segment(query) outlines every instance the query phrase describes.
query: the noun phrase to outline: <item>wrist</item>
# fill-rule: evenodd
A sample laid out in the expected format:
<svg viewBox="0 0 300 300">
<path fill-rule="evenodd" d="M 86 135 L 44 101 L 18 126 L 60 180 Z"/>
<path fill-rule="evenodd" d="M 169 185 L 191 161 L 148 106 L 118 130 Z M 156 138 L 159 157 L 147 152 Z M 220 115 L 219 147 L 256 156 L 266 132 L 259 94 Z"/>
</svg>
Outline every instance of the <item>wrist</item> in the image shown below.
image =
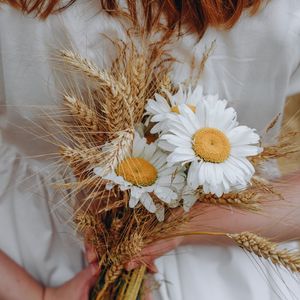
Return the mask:
<svg viewBox="0 0 300 300">
<path fill-rule="evenodd" d="M 187 237 L 184 236 L 180 236 L 176 238 L 177 247 L 184 245 L 185 245 L 185 238 Z"/>
<path fill-rule="evenodd" d="M 54 290 L 53 288 L 45 287 L 43 289 L 43 296 L 42 300 L 50 300 L 55 299 Z"/>
</svg>

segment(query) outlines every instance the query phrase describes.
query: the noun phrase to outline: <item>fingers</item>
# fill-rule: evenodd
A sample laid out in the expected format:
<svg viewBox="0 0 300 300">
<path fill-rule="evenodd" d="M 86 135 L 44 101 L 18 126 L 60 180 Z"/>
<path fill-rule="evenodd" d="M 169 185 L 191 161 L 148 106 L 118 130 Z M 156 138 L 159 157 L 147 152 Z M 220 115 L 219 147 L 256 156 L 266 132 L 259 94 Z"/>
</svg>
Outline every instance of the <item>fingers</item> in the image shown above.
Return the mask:
<svg viewBox="0 0 300 300">
<path fill-rule="evenodd" d="M 95 285 L 97 281 L 100 271 L 100 270 L 97 264 L 91 264 L 85 269 L 79 273 L 76 277 L 78 276 L 77 281 L 78 279 L 78 285 L 82 284 L 82 290 L 81 288 L 82 294 L 82 299 L 87 300 L 88 300 L 89 295 L 90 291 Z"/>
<path fill-rule="evenodd" d="M 139 267 L 140 266 L 144 265 L 146 266 L 149 273 L 157 273 L 158 271 L 157 267 L 156 267 L 154 262 L 152 258 L 148 258 L 150 259 L 138 260 L 133 260 L 128 263 L 127 263 L 125 267 L 127 271 L 131 271 Z"/>
<path fill-rule="evenodd" d="M 158 269 L 153 261 L 148 265 L 147 264 L 147 268 L 149 272 L 153 274 L 158 273 Z"/>
<path fill-rule="evenodd" d="M 154 281 L 153 283 L 153 277 L 151 276 L 147 276 L 144 282 L 144 290 L 143 288 L 144 294 L 143 292 L 142 299 L 145 300 L 152 300 L 154 299 L 152 295 L 153 287 L 154 287 L 153 285 Z"/>
<path fill-rule="evenodd" d="M 126 267 L 127 271 L 130 271 L 138 267 L 143 264 L 147 266 L 149 272 L 152 273 L 157 273 L 157 269 L 154 263 L 155 259 L 162 256 L 168 252 L 176 248 L 180 245 L 182 239 L 183 238 L 179 237 L 178 238 L 174 238 L 157 242 L 151 245 L 150 245 L 143 249 L 138 258 L 134 259 L 128 263 L 127 263 Z"/>
<path fill-rule="evenodd" d="M 90 244 L 86 242 L 85 243 L 85 253 L 86 259 L 89 264 L 93 264 L 93 263 L 97 262 L 97 253 L 94 247 Z"/>
<path fill-rule="evenodd" d="M 75 300 L 88 300 L 89 296 L 89 292 L 91 288 L 95 285 L 100 272 L 100 270 L 97 264 L 92 264 L 80 272 L 74 277 L 63 285 L 57 288 L 52 289 L 52 293 L 51 297 L 48 297 L 47 300 L 55 300 L 59 299 L 64 300 L 70 299 Z"/>
<path fill-rule="evenodd" d="M 85 235 L 85 239 L 84 243 L 85 249 L 85 254 L 87 262 L 90 264 L 97 262 L 97 254 L 96 250 L 93 246 L 89 240 L 89 236 L 93 234 L 94 233 L 89 230 L 86 230 Z"/>
<path fill-rule="evenodd" d="M 91 287 L 96 283 L 98 275 L 99 275 L 100 271 L 99 267 L 97 263 L 93 263 L 83 270 L 76 275 L 73 279 L 74 282 L 78 282 L 90 288 Z"/>
</svg>

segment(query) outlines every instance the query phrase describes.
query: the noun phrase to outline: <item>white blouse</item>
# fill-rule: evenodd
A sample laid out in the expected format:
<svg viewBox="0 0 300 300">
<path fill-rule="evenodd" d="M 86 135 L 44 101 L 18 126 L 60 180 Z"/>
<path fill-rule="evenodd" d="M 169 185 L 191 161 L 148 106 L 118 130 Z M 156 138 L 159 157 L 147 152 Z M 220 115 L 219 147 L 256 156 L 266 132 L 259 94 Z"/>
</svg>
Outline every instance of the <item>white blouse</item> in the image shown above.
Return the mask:
<svg viewBox="0 0 300 300">
<path fill-rule="evenodd" d="M 0 124 L 2 139 L 0 150 L 0 248 L 28 270 L 34 277 L 47 285 L 54 286 L 62 283 L 70 278 L 84 266 L 81 247 L 69 226 L 57 218 L 51 207 L 61 201 L 64 195 L 58 193 L 51 183 L 62 179 L 60 174 L 55 174 L 55 161 L 49 154 L 56 152 L 56 148 L 45 141 L 46 129 L 51 130 L 39 110 L 48 111 L 52 107 L 61 105 L 61 88 L 53 76 L 53 50 L 72 47 L 85 56 L 97 62 L 100 67 L 108 67 L 114 56 L 112 46 L 104 34 L 112 38 L 125 38 L 124 30 L 117 20 L 105 14 L 94 1 L 78 0 L 76 4 L 61 14 L 51 16 L 45 21 L 40 21 L 31 16 L 26 16 L 3 4 L 0 11 Z M 173 70 L 172 77 L 175 82 L 182 82 L 189 76 L 192 57 L 199 63 L 204 51 L 215 39 L 217 47 L 209 58 L 203 75 L 200 80 L 206 93 L 217 93 L 228 100 L 237 109 L 240 123 L 262 130 L 269 121 L 283 109 L 286 96 L 300 91 L 300 0 L 272 0 L 256 15 L 251 17 L 245 12 L 239 22 L 229 32 L 209 28 L 200 42 L 194 35 L 186 35 L 177 41 L 172 53 L 178 60 Z M 299 282 L 288 273 L 276 271 L 270 264 L 260 264 L 238 248 L 219 245 L 184 246 L 157 260 L 159 272 L 155 277 L 162 283 L 155 293 L 155 299 L 172 300 L 222 300 L 245 299 L 253 300 L 298 299 L 300 292 Z M 288 288 L 282 283 L 284 278 Z M 275 127 L 273 134 L 279 131 Z"/>
</svg>

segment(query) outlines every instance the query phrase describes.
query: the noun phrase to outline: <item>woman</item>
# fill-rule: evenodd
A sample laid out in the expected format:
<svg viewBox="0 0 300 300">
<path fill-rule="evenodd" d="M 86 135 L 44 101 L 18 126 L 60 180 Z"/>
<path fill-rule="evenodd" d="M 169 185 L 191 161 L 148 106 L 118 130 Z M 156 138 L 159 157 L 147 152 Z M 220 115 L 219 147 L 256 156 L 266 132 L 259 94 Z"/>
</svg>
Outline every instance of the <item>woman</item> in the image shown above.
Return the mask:
<svg viewBox="0 0 300 300">
<path fill-rule="evenodd" d="M 75 47 L 83 55 L 96 61 L 101 68 L 109 65 L 111 58 L 111 44 L 99 32 L 113 38 L 122 38 L 126 36 L 117 14 L 106 13 L 117 11 L 116 1 L 99 1 L 87 1 L 79 0 L 60 9 L 67 2 L 35 0 L 10 0 L 0 8 L 0 31 L 1 51 L 0 70 L 1 130 L 2 134 L 1 157 L 0 247 L 6 254 L 1 252 L 0 285 L 0 298 L 5 300 L 24 299 L 87 299 L 88 289 L 94 283 L 97 272 L 93 264 L 76 275 L 83 267 L 79 246 L 72 240 L 71 234 L 50 216 L 48 204 L 60 198 L 50 188 L 52 161 L 44 159 L 45 155 L 56 151 L 35 136 L 45 136 L 43 129 L 47 125 L 32 111 L 33 107 L 46 108 L 61 97 L 52 75 L 49 49 Z M 300 4 L 298 0 L 246 1 L 191 1 L 143 1 L 144 5 L 153 2 L 162 5 L 160 11 L 171 29 L 179 22 L 186 33 L 178 39 L 172 53 L 179 60 L 174 67 L 172 78 L 175 82 L 183 82 L 189 75 L 194 53 L 198 63 L 206 47 L 216 40 L 216 47 L 209 59 L 200 82 L 204 87 L 206 93 L 219 93 L 221 97 L 231 100 L 239 115 L 239 121 L 260 130 L 276 115 L 282 111 L 286 95 L 300 92 Z M 157 257 L 181 244 L 186 245 L 157 260 L 158 279 L 162 281 L 159 290 L 155 292 L 155 299 L 189 300 L 198 299 L 226 300 L 239 299 L 276 299 L 281 296 L 277 288 L 279 281 L 272 287 L 272 270 L 267 266 L 260 272 L 252 261 L 241 251 L 232 245 L 212 246 L 200 240 L 192 240 L 184 238 L 146 249 L 146 253 Z M 264 234 L 271 237 L 275 234 L 280 241 L 300 236 L 299 212 L 291 205 L 284 209 L 268 208 L 267 214 L 272 217 L 245 216 L 234 212 L 214 210 L 201 219 L 201 223 L 216 227 L 216 223 L 230 232 L 265 228 Z M 295 175 L 290 178 L 288 187 L 282 188 L 282 193 L 295 205 L 297 200 L 299 176 Z M 149 30 L 154 19 L 145 6 Z M 293 299 L 296 289 L 283 292 L 288 299 Z M 37 185 L 39 193 L 27 190 Z M 134 15 L 134 1 L 128 1 Z M 21 10 L 32 15 L 23 15 L 13 8 Z M 273 174 L 277 169 L 273 168 L 266 171 Z M 6 256 L 8 255 L 19 264 L 22 268 Z M 143 14 L 141 7 L 137 15 Z M 35 129 L 34 137 L 30 134 Z M 93 254 L 88 260 L 93 261 Z M 34 17 L 40 16 L 43 21 Z"/>
</svg>

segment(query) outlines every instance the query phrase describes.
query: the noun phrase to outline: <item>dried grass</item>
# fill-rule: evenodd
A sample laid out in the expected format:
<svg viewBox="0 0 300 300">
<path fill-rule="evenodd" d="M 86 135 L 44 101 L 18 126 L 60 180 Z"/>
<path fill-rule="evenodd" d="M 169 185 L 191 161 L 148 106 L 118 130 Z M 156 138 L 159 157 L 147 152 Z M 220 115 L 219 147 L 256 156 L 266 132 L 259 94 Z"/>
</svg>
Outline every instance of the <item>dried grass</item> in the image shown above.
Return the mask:
<svg viewBox="0 0 300 300">
<path fill-rule="evenodd" d="M 243 249 L 247 250 L 247 251 L 256 255 L 270 260 L 273 264 L 282 266 L 288 269 L 293 272 L 300 272 L 300 252 L 291 251 L 286 249 L 282 250 L 278 248 L 278 244 L 272 242 L 268 240 L 253 233 L 247 232 L 243 232 L 239 234 L 229 234 L 228 236 L 234 241 Z"/>
<path fill-rule="evenodd" d="M 115 169 L 120 162 L 131 153 L 135 126 L 142 121 L 146 102 L 157 92 L 163 94 L 165 90 L 174 93 L 176 88 L 171 81 L 169 74 L 171 60 L 165 53 L 163 47 L 165 42 L 154 44 L 143 43 L 143 47 L 135 47 L 133 40 L 129 45 L 117 41 L 115 45 L 118 50 L 117 58 L 109 70 L 101 70 L 92 62 L 78 54 L 68 50 L 61 51 L 60 55 L 64 62 L 86 79 L 89 88 L 88 93 L 92 96 L 88 105 L 76 91 L 65 93 L 64 101 L 68 114 L 72 117 L 72 121 L 64 121 L 61 125 L 67 143 L 61 143 L 61 155 L 76 177 L 76 182 L 72 188 L 74 192 L 85 191 L 85 198 L 78 201 L 74 218 L 75 228 L 84 235 L 93 232 L 88 238 L 102 258 L 100 263 L 104 271 L 105 279 L 96 299 L 106 299 L 116 292 L 116 287 L 126 277 L 127 282 L 119 292 L 120 300 L 129 299 L 139 288 L 145 269 L 124 275 L 124 265 L 133 258 L 137 258 L 144 246 L 180 233 L 180 227 L 194 217 L 181 212 L 174 215 L 171 209 L 166 206 L 165 217 L 167 221 L 159 223 L 155 215 L 148 213 L 141 204 L 133 210 L 128 209 L 129 194 L 116 188 L 108 192 L 105 188 L 106 183 L 92 172 L 95 166 L 101 167 L 105 172 Z M 199 200 L 207 205 L 216 205 L 241 209 L 252 212 L 260 211 L 263 198 L 269 195 L 281 197 L 273 188 L 272 184 L 259 177 L 254 177 L 251 185 L 246 191 L 227 194 L 221 197 L 199 194 Z M 284 250 L 277 250 L 277 245 L 251 233 L 227 235 L 239 245 L 250 252 L 269 259 L 274 263 L 286 267 L 295 272 L 299 270 L 299 256 Z M 264 160 L 284 156 L 297 150 L 289 141 L 292 134 L 288 134 L 278 145 L 266 147 L 263 153 L 251 160 L 258 165 Z M 213 44 L 204 54 L 201 71 L 214 48 Z M 139 284 L 133 282 L 135 277 Z M 274 126 L 275 120 L 268 129 Z M 68 188 L 65 184 L 61 188 Z"/>
<path fill-rule="evenodd" d="M 205 203 L 211 205 L 219 205 L 227 207 L 230 206 L 249 211 L 257 212 L 261 210 L 261 199 L 260 195 L 256 192 L 254 191 L 250 191 L 246 190 L 246 191 L 238 193 L 233 193 L 225 194 L 220 197 L 218 197 L 214 195 L 208 194 L 204 194 L 200 195 L 199 200 L 200 202 Z"/>
</svg>

